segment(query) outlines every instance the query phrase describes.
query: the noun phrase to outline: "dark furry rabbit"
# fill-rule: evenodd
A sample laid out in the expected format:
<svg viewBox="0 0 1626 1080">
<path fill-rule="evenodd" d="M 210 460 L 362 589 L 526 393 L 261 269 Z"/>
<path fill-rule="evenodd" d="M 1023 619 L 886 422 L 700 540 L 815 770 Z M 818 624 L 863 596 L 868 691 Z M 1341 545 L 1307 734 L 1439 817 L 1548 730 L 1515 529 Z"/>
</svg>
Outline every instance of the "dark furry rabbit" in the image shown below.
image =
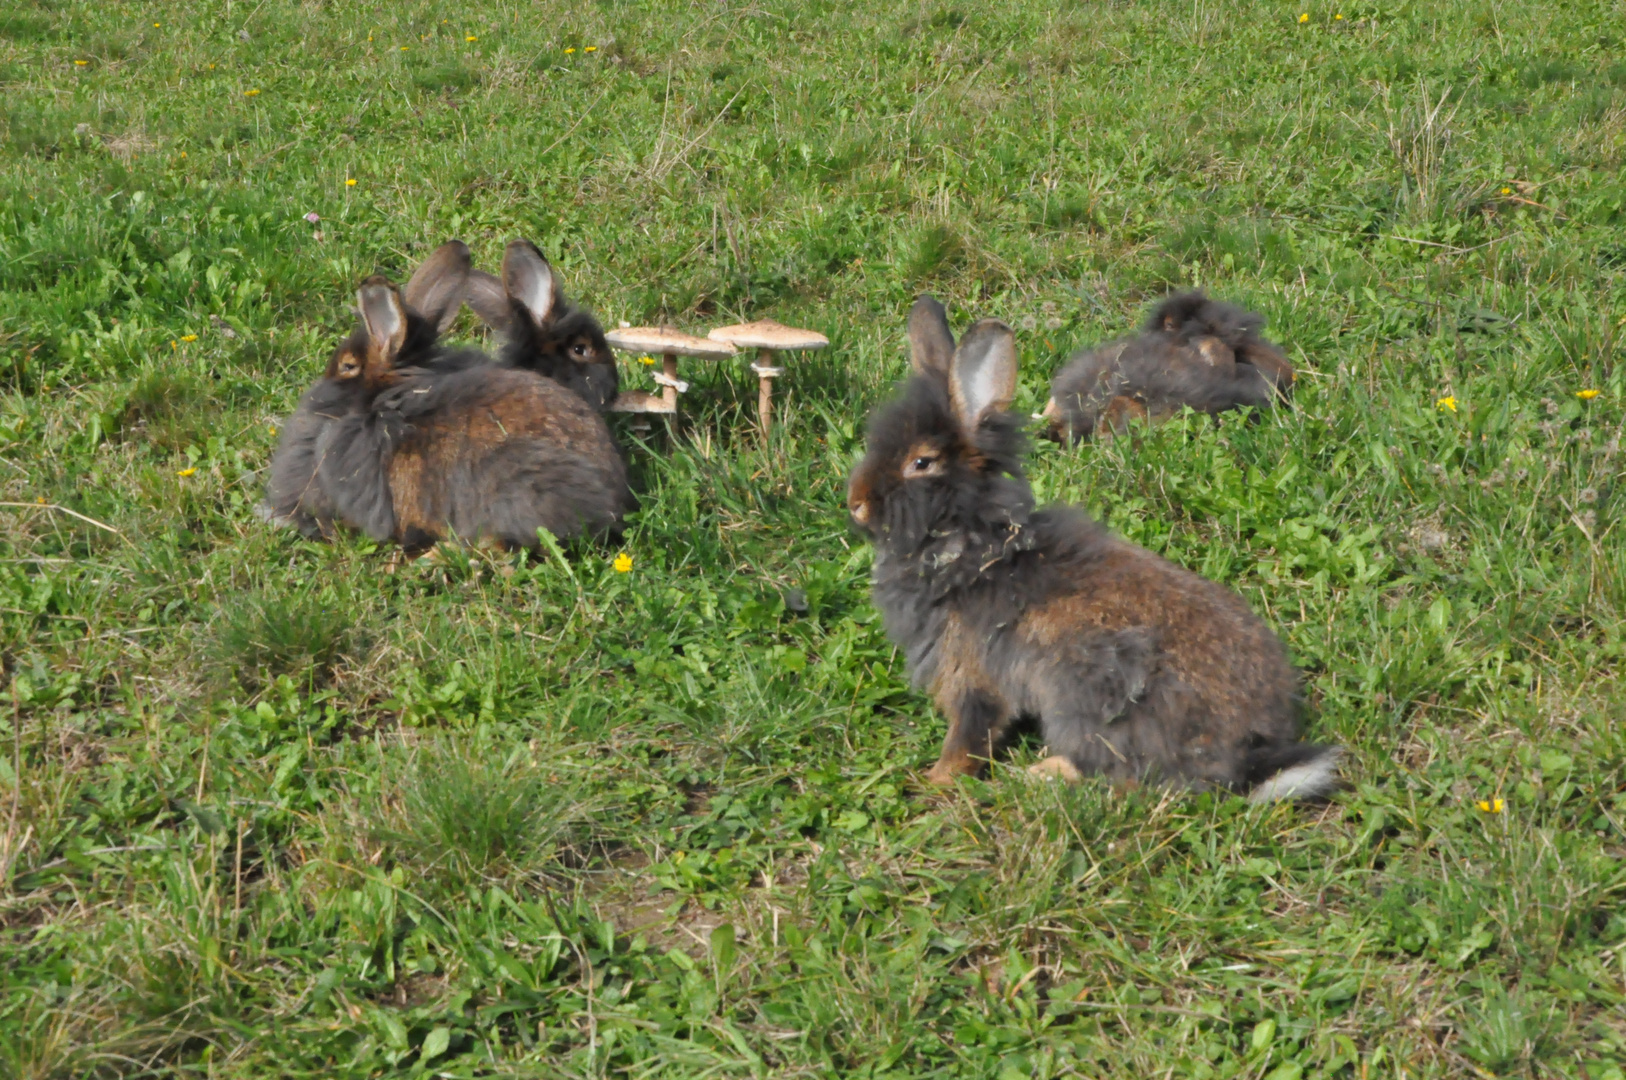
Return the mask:
<svg viewBox="0 0 1626 1080">
<path fill-rule="evenodd" d="M 1211 414 L 1242 407 L 1261 409 L 1290 398 L 1295 371 L 1281 350 L 1259 335 L 1264 318 L 1234 306 L 1208 299 L 1199 291 L 1170 297 L 1154 308 L 1140 335 L 1076 354 L 1055 376 L 1045 414 L 1057 436 L 1067 440 L 1122 431 L 1132 416 L 1157 422 L 1187 407 Z"/>
<path fill-rule="evenodd" d="M 316 483 L 321 444 L 335 421 L 366 407 L 374 394 L 398 378 L 396 367 L 449 371 L 489 361 L 478 351 L 444 349 L 438 338 L 454 321 L 462 305 L 471 266 L 469 248 L 456 239 L 441 246 L 416 269 L 402 292 L 408 316 L 406 333 L 398 351 L 387 364 L 375 357 L 369 373 L 366 346 L 354 337 L 334 352 L 323 378 L 308 391 L 283 426 L 278 448 L 272 459 L 265 497 L 257 513 L 273 524 L 293 526 L 309 539 L 332 535 L 335 509 L 331 496 Z"/>
<path fill-rule="evenodd" d="M 480 318 L 507 340 L 500 357 L 509 366 L 536 372 L 570 388 L 600 412 L 605 412 L 618 393 L 619 379 L 615 360 L 601 326 L 590 312 L 565 300 L 558 275 L 538 249 L 527 240 L 515 239 L 505 247 L 501 278 L 476 270 L 470 276 L 467 302 Z"/>
<path fill-rule="evenodd" d="M 915 682 L 928 689 L 949 721 L 948 738 L 928 779 L 941 784 L 980 769 L 1014 721 L 1034 719 L 1054 756 L 1034 770 L 1247 791 L 1255 801 L 1326 796 L 1335 789 L 1338 748 L 1299 742 L 1299 683 L 1281 642 L 1238 594 L 1132 545 L 1071 507 L 1037 510 L 1020 462 L 1026 444 L 1008 407 L 1016 389 L 1017 359 L 1012 330 L 993 319 L 972 325 L 957 348 L 940 304 L 925 295 L 915 303 L 908 328 L 915 374 L 871 419 L 867 455 L 849 479 L 848 502 L 852 519 L 876 544 L 872 591 L 892 640 L 904 651 Z"/>
<path fill-rule="evenodd" d="M 623 461 L 601 417 L 577 395 L 534 373 L 481 362 L 480 353 L 442 353 L 422 343 L 433 336 L 434 324 L 406 306 L 386 280 L 373 277 L 358 292 L 359 328 L 335 353 L 321 388 L 341 411 L 325 412 L 313 448 L 314 474 L 295 511 L 312 517 L 325 535 L 335 520 L 378 539 L 392 538 L 414 551 L 449 536 L 504 546 L 536 546 L 540 527 L 561 538 L 616 530 L 631 502 Z M 453 293 L 461 302 L 467 279 L 458 279 Z"/>
</svg>

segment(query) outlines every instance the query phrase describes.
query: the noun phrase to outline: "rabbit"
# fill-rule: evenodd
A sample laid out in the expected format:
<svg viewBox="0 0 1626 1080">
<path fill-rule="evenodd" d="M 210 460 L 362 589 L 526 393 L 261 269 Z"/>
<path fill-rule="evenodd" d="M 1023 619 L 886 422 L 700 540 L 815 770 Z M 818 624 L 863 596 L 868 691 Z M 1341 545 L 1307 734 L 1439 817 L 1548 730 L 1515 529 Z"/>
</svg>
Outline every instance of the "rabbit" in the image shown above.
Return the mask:
<svg viewBox="0 0 1626 1080">
<path fill-rule="evenodd" d="M 314 444 L 313 494 L 301 505 L 325 536 L 335 520 L 379 540 L 393 538 L 411 552 L 450 536 L 497 546 L 536 547 L 540 528 L 560 537 L 617 531 L 632 500 L 624 463 L 601 417 L 577 395 L 533 372 L 486 363 L 480 353 L 445 354 L 423 344 L 434 325 L 407 306 L 385 279 L 374 277 L 357 293 L 361 325 L 334 355 L 320 389 L 343 412 L 327 412 Z M 467 280 L 458 280 L 453 294 L 461 302 Z"/>
<path fill-rule="evenodd" d="M 1008 407 L 1016 390 L 1017 360 L 1013 331 L 995 319 L 977 322 L 956 346 L 941 304 L 923 295 L 911 311 L 908 334 L 914 373 L 896 398 L 871 415 L 865 456 L 850 476 L 847 497 L 851 520 L 875 545 L 872 588 L 890 639 L 904 652 L 914 683 L 928 689 L 950 724 L 940 757 L 926 778 L 939 785 L 978 771 L 1016 720 L 1035 720 L 1053 755 L 1033 771 L 1246 792 L 1255 801 L 1324 797 L 1336 790 L 1339 748 L 1299 741 L 1300 682 L 1281 642 L 1239 595 L 1112 534 L 1083 513 L 1066 505 L 1038 510 L 1021 466 L 1026 442 Z"/>
<path fill-rule="evenodd" d="M 619 380 L 615 359 L 599 323 L 589 311 L 568 302 L 563 295 L 559 278 L 540 251 L 527 240 L 515 239 L 505 247 L 501 278 L 476 270 L 471 273 L 466 301 L 484 322 L 507 340 L 499 356 L 506 365 L 539 373 L 571 389 L 601 413 L 607 411 L 618 394 Z"/>
<path fill-rule="evenodd" d="M 1153 309 L 1140 335 L 1076 354 L 1054 377 L 1051 396 L 1042 416 L 1050 421 L 1053 434 L 1066 441 L 1123 431 L 1131 416 L 1157 423 L 1187 406 L 1210 415 L 1247 405 L 1259 410 L 1290 399 L 1295 370 L 1280 349 L 1260 336 L 1263 317 L 1206 297 L 1199 291 L 1168 298 Z"/>
<path fill-rule="evenodd" d="M 333 422 L 365 405 L 369 395 L 396 378 L 395 366 L 450 370 L 490 361 L 478 350 L 444 350 L 437 341 L 460 312 L 471 266 L 469 248 L 455 239 L 439 247 L 416 269 L 402 292 L 408 315 L 406 335 L 393 359 L 386 365 L 376 360 L 370 376 L 364 372 L 368 357 L 365 342 L 354 335 L 334 352 L 323 378 L 303 396 L 294 413 L 283 423 L 280 441 L 271 463 L 265 498 L 256 511 L 261 518 L 273 524 L 291 526 L 310 539 L 331 536 L 335 507 L 316 480 L 320 444 Z"/>
</svg>

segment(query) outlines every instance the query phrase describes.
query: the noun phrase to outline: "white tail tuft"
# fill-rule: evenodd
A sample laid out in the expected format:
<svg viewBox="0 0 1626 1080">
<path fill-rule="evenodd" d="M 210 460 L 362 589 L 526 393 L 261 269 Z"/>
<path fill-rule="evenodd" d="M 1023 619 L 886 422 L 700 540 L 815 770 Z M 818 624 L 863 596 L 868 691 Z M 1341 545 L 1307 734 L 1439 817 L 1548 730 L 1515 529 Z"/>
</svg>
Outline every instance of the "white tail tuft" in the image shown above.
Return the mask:
<svg viewBox="0 0 1626 1080">
<path fill-rule="evenodd" d="M 1249 801 L 1256 804 L 1295 799 L 1311 799 L 1327 797 L 1335 791 L 1338 783 L 1337 766 L 1342 754 L 1342 748 L 1334 746 L 1314 758 L 1282 770 L 1256 786 L 1248 795 Z"/>
</svg>

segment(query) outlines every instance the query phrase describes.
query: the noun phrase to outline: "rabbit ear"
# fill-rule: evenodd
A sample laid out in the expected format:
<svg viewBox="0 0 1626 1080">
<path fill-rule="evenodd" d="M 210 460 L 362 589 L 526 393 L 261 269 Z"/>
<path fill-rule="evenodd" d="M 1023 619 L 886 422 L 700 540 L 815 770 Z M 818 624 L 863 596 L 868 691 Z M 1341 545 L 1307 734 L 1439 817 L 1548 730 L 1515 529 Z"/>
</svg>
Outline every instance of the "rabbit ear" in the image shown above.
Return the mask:
<svg viewBox="0 0 1626 1080">
<path fill-rule="evenodd" d="M 944 306 L 929 294 L 922 294 L 915 302 L 911 310 L 908 326 L 908 336 L 911 352 L 911 365 L 915 373 L 945 375 L 949 372 L 955 349 L 955 342 L 947 320 Z"/>
<path fill-rule="evenodd" d="M 407 329 L 406 313 L 399 296 L 394 287 L 382 276 L 373 276 L 366 281 L 357 293 L 357 303 L 368 340 L 367 366 L 372 369 L 386 369 L 393 365 L 405 342 Z"/>
<path fill-rule="evenodd" d="M 402 296 L 406 306 L 435 326 L 438 334 L 445 332 L 456 318 L 464 300 L 467 279 L 471 269 L 469 248 L 461 240 L 453 240 L 436 249 L 414 273 L 404 288 Z"/>
<path fill-rule="evenodd" d="M 508 244 L 503 258 L 502 275 L 507 295 L 525 309 L 538 326 L 544 325 L 561 306 L 561 291 L 557 276 L 539 250 L 528 241 L 517 239 Z"/>
<path fill-rule="evenodd" d="M 1017 353 L 1012 328 L 997 320 L 985 319 L 977 323 L 967 331 L 954 355 L 950 383 L 950 394 L 964 433 L 972 438 L 981 424 L 990 414 L 1006 409 L 1014 398 L 1017 380 Z"/>
<path fill-rule="evenodd" d="M 514 319 L 513 309 L 502 281 L 494 275 L 478 270 L 471 270 L 468 280 L 465 302 L 488 327 L 506 336 L 512 332 Z"/>
</svg>

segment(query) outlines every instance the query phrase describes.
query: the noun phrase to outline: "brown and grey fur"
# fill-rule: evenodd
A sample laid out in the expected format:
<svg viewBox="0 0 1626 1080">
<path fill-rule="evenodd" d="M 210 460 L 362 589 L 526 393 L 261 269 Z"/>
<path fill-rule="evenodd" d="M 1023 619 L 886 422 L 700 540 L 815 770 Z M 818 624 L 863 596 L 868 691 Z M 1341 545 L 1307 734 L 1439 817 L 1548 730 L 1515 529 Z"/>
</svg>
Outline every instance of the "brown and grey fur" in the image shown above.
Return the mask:
<svg viewBox="0 0 1626 1080">
<path fill-rule="evenodd" d="M 1007 410 L 1017 382 L 1014 337 L 1004 324 L 989 319 L 972 326 L 957 348 L 940 304 L 921 296 L 911 315 L 909 333 L 915 376 L 871 418 L 867 455 L 849 479 L 851 519 L 876 543 L 873 596 L 918 685 L 927 689 L 950 722 L 943 750 L 928 778 L 940 784 L 979 770 L 1017 720 L 1036 720 L 1056 771 L 1252 792 L 1257 799 L 1324 796 L 1334 788 L 1338 749 L 1299 742 L 1299 681 L 1280 641 L 1237 594 L 1113 535 L 1079 511 L 1064 506 L 1037 510 L 1020 465 L 1026 442 Z"/>
<path fill-rule="evenodd" d="M 618 393 L 619 378 L 615 360 L 600 324 L 589 311 L 565 299 L 559 275 L 531 242 L 518 238 L 506 245 L 500 278 L 476 269 L 470 273 L 466 301 L 479 317 L 506 340 L 499 357 L 506 365 L 536 372 L 571 389 L 600 412 L 605 412 Z"/>
<path fill-rule="evenodd" d="M 394 509 L 394 537 L 410 549 L 450 536 L 507 546 L 536 547 L 539 527 L 560 538 L 616 532 L 632 501 L 622 458 L 601 416 L 576 394 L 532 372 L 500 367 L 480 367 L 435 376 L 410 378 L 380 395 L 372 412 L 356 423 L 359 444 L 374 442 L 389 449 L 388 490 Z M 404 431 L 395 433 L 396 416 L 406 421 Z"/>
<path fill-rule="evenodd" d="M 507 546 L 536 546 L 538 528 L 562 538 L 615 531 L 632 502 L 622 459 L 600 415 L 578 395 L 534 373 L 490 364 L 479 353 L 439 351 L 432 345 L 436 322 L 408 308 L 387 281 L 374 277 L 359 292 L 360 326 L 331 359 L 327 376 L 306 398 L 313 407 L 289 426 L 310 449 L 284 444 L 291 461 L 280 470 L 274 461 L 268 502 L 279 518 L 326 536 L 336 522 L 416 550 L 448 537 Z M 278 481 L 296 481 L 309 468 L 303 489 L 291 497 Z M 460 304 L 467 281 L 458 279 L 453 293 Z"/>
<path fill-rule="evenodd" d="M 1210 414 L 1246 407 L 1262 410 L 1290 398 L 1295 371 L 1283 352 L 1260 335 L 1264 318 L 1237 307 L 1208 299 L 1198 291 L 1167 298 L 1153 309 L 1140 335 L 1076 354 L 1055 376 L 1045 414 L 1055 435 L 1066 440 L 1121 433 L 1133 417 L 1159 422 L 1187 407 Z"/>
<path fill-rule="evenodd" d="M 373 395 L 400 377 L 396 368 L 446 371 L 490 362 L 475 350 L 448 350 L 439 345 L 439 337 L 452 324 L 461 308 L 471 266 L 469 249 L 459 240 L 443 244 L 417 268 L 402 291 L 402 299 L 408 314 L 406 332 L 392 359 L 369 355 L 364 329 L 359 329 L 336 349 L 321 380 L 308 391 L 282 426 L 280 441 L 271 463 L 265 496 L 257 512 L 267 522 L 294 527 L 310 539 L 332 535 L 336 510 L 332 497 L 317 482 L 318 464 L 333 447 L 333 424 L 367 405 Z"/>
</svg>

